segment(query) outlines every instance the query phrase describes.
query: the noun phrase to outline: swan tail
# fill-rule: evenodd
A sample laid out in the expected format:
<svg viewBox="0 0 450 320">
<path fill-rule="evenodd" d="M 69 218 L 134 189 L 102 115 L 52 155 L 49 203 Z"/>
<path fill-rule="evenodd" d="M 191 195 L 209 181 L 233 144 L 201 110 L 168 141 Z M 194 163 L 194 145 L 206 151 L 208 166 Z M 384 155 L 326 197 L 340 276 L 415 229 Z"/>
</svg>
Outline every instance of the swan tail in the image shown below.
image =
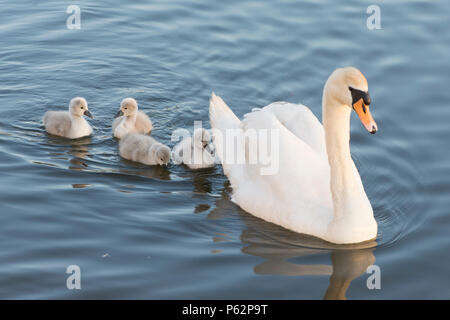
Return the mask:
<svg viewBox="0 0 450 320">
<path fill-rule="evenodd" d="M 223 129 L 228 128 L 237 128 L 241 122 L 229 107 L 223 100 L 222 98 L 218 96 L 213 92 L 210 99 L 210 105 L 209 112 L 211 127 L 221 130 L 221 124 L 225 125 Z"/>
<path fill-rule="evenodd" d="M 232 129 L 239 134 L 241 130 L 241 122 L 233 112 L 223 100 L 222 98 L 218 96 L 213 91 L 210 100 L 209 116 L 212 130 L 211 130 L 216 153 L 220 160 L 225 174 L 227 175 L 233 185 L 233 169 L 237 169 L 236 163 L 225 161 L 225 155 L 227 143 L 226 144 L 227 135 L 227 131 L 233 133 Z M 236 146 L 238 149 L 242 146 Z"/>
</svg>

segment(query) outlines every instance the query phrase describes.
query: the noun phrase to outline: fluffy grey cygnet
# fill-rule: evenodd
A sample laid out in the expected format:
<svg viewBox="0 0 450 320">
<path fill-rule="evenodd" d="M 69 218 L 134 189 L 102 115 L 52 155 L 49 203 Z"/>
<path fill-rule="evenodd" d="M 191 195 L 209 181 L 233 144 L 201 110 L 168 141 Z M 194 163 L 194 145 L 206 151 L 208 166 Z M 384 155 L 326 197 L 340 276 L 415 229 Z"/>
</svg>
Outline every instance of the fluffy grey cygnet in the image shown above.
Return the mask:
<svg viewBox="0 0 450 320">
<path fill-rule="evenodd" d="M 120 109 L 116 115 L 112 125 L 112 130 L 114 137 L 120 139 L 124 137 L 129 133 L 136 132 L 134 133 L 150 134 L 152 127 L 152 123 L 148 116 L 143 112 L 138 110 L 138 105 L 135 99 L 131 98 L 126 98 L 122 100 L 120 105 Z"/>
<path fill-rule="evenodd" d="M 119 145 L 119 152 L 122 157 L 129 160 L 142 163 L 148 165 L 165 165 L 169 162 L 171 151 L 169 147 L 157 141 L 153 138 L 144 134 L 134 133 L 129 133 L 120 140 Z"/>
<path fill-rule="evenodd" d="M 195 130 L 192 137 L 187 137 L 184 139 L 173 148 L 172 155 L 173 161 L 178 164 L 183 163 L 191 169 L 197 169 L 206 168 L 214 166 L 215 162 L 215 158 L 211 151 L 212 147 L 211 136 L 208 131 L 202 128 L 200 128 Z"/>
<path fill-rule="evenodd" d="M 83 115 L 93 118 L 92 114 L 90 113 L 86 99 L 82 97 L 75 97 L 70 102 L 69 107 L 69 111 L 48 111 L 44 114 L 43 121 L 46 131 L 51 134 L 71 139 L 75 139 L 91 135 L 92 133 L 92 128 L 89 124 L 83 117 Z"/>
</svg>

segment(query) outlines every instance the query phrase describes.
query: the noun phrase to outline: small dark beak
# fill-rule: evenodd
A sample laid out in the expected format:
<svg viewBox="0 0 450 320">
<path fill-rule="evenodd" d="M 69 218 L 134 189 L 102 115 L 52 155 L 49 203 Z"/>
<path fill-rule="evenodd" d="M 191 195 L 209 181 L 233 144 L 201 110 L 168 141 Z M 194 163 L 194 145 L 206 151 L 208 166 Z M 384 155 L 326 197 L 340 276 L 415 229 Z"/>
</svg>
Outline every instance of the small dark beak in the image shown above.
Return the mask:
<svg viewBox="0 0 450 320">
<path fill-rule="evenodd" d="M 204 149 L 209 153 L 212 155 L 214 155 L 214 148 L 212 144 L 206 144 L 208 145 L 204 146 Z"/>
<path fill-rule="evenodd" d="M 90 117 L 92 120 L 93 118 L 93 117 L 89 110 L 85 110 L 84 115 Z"/>
<path fill-rule="evenodd" d="M 115 118 L 120 117 L 118 116 L 122 116 L 125 114 L 121 111 L 123 110 L 119 110 L 114 117 Z"/>
</svg>

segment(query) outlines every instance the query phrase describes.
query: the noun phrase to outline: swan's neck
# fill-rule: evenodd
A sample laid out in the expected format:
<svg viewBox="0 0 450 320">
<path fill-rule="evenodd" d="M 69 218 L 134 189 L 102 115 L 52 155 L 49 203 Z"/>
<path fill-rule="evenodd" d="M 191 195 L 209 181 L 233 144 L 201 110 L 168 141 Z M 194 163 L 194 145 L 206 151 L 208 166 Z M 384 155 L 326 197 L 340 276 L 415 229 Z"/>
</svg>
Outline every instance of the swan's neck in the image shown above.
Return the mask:
<svg viewBox="0 0 450 320">
<path fill-rule="evenodd" d="M 133 113 L 135 114 L 131 114 L 128 116 L 124 117 L 123 123 L 125 126 L 126 127 L 133 128 L 136 123 L 137 113 Z"/>
<path fill-rule="evenodd" d="M 372 209 L 366 195 L 359 175 L 350 154 L 350 118 L 352 109 L 348 106 L 333 99 L 325 92 L 323 99 L 323 121 L 328 159 L 330 167 L 330 186 L 334 209 L 334 215 L 336 219 L 350 218 L 351 220 L 365 218 L 373 217 Z"/>
<path fill-rule="evenodd" d="M 128 124 L 135 126 L 134 125 L 136 121 L 137 115 L 137 114 L 138 113 L 135 113 L 125 117 L 125 123 Z"/>
<path fill-rule="evenodd" d="M 83 119 L 82 116 L 77 115 L 75 114 L 69 113 L 70 115 L 71 121 L 74 122 L 78 122 Z"/>
<path fill-rule="evenodd" d="M 350 123 L 351 109 L 344 104 L 340 104 L 333 100 L 325 98 L 323 108 L 323 122 L 325 134 L 325 139 L 329 163 L 331 168 L 339 169 L 341 164 L 343 165 L 347 165 L 351 162 L 350 147 Z M 347 169 L 346 167 L 342 167 L 342 169 Z M 343 170 L 337 170 L 340 172 Z"/>
</svg>

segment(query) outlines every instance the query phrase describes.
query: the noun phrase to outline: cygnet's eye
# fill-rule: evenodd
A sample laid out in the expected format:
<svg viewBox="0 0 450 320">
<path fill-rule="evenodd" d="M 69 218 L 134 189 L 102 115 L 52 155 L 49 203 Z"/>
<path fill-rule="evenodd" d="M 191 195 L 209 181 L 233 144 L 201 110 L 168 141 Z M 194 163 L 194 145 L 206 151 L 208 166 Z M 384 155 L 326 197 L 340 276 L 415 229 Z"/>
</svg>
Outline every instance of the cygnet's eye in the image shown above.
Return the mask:
<svg viewBox="0 0 450 320">
<path fill-rule="evenodd" d="M 127 110 L 129 108 L 126 107 L 123 109 Z"/>
<path fill-rule="evenodd" d="M 82 109 L 84 109 L 83 105 L 81 108 Z"/>
</svg>

